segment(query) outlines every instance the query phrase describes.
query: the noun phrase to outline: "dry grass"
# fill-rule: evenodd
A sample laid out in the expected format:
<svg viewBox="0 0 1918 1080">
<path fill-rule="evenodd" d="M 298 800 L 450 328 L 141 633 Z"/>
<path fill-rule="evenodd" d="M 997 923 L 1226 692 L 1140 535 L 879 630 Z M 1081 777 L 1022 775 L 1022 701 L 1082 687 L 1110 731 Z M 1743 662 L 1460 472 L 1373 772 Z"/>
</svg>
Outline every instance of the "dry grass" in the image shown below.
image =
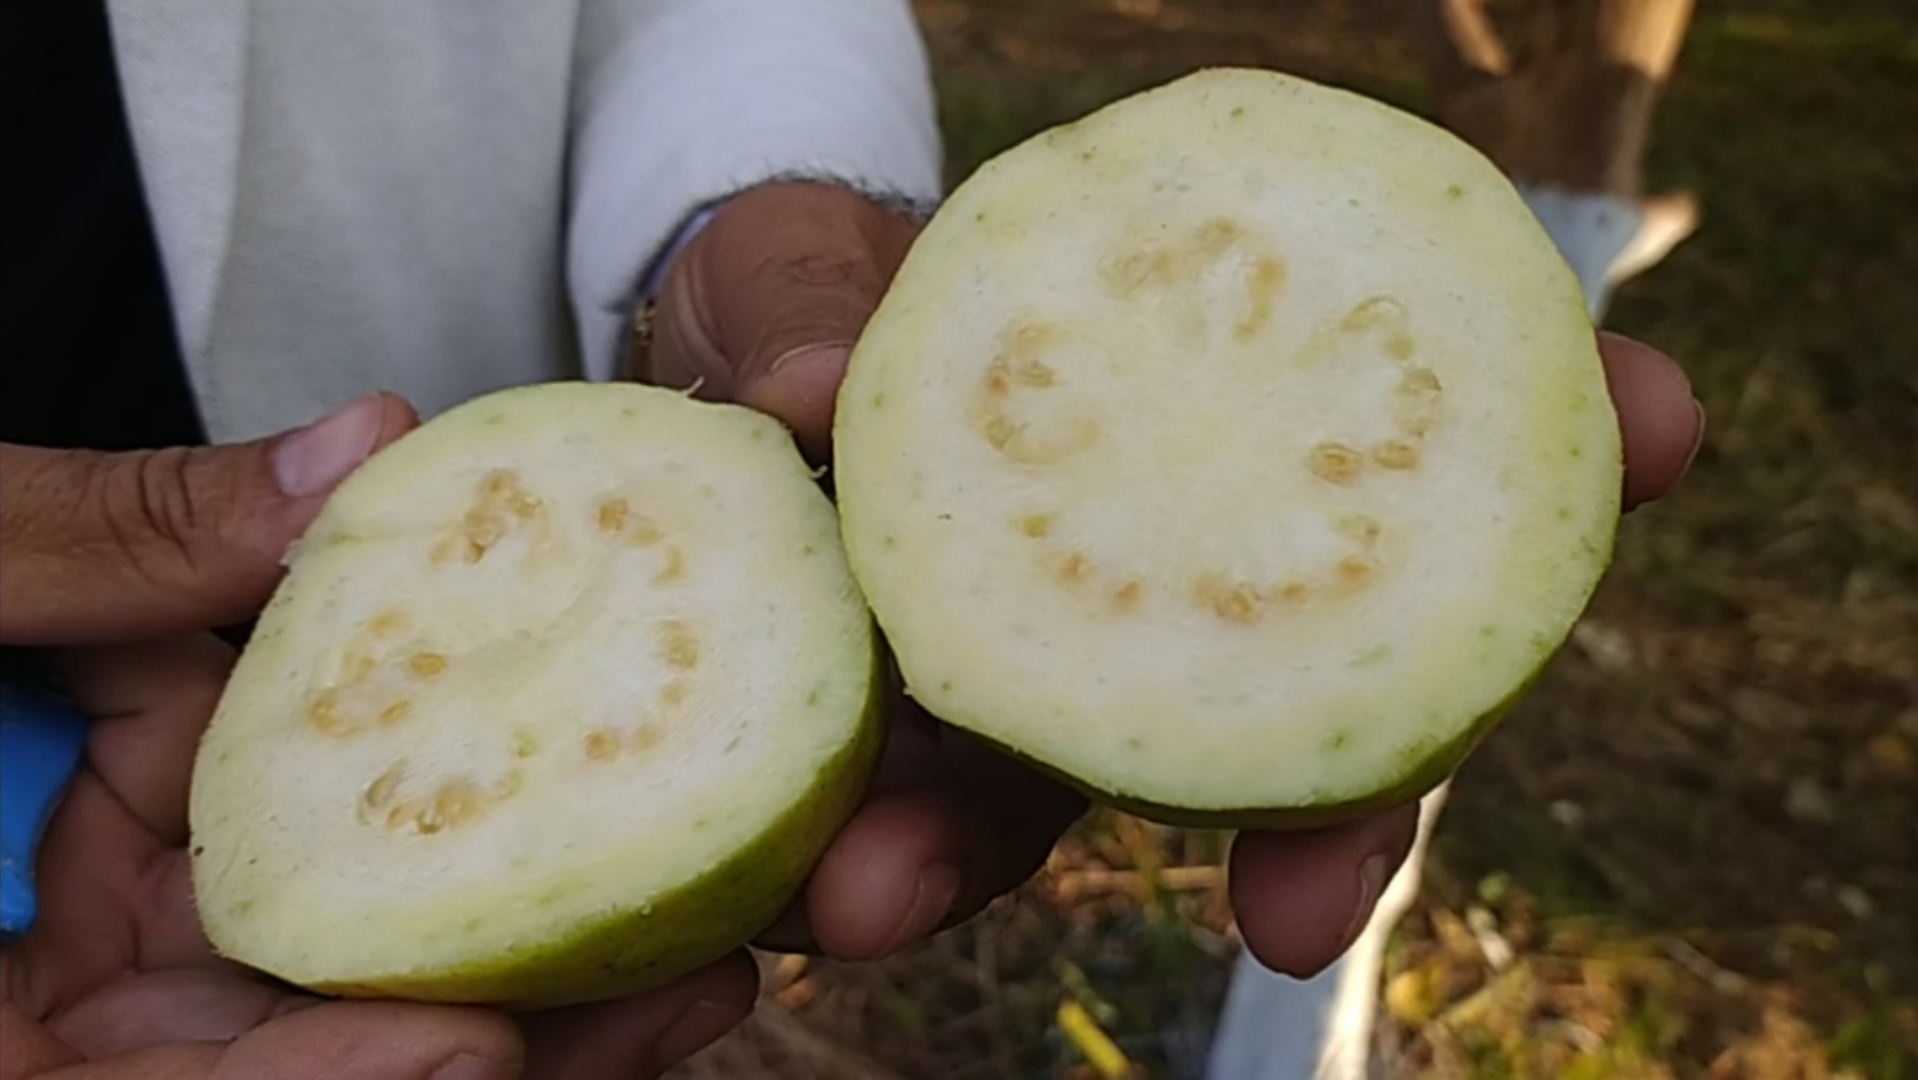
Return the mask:
<svg viewBox="0 0 1918 1080">
<path fill-rule="evenodd" d="M 1706 210 L 1703 232 L 1621 297 L 1611 322 L 1683 357 L 1711 416 L 1711 435 L 1684 491 L 1627 523 L 1615 569 L 1574 642 L 1525 706 L 1467 767 L 1447 806 L 1420 906 L 1395 940 L 1382 1036 L 1393 1075 L 1444 1077 L 1918 1078 L 1918 806 L 1918 499 L 1911 424 L 1918 401 L 1918 140 L 1918 21 L 1896 1 L 1704 3 L 1657 134 L 1654 183 L 1696 188 Z M 682 1076 L 987 1077 L 1092 1076 L 1057 1021 L 1060 1004 L 1076 1001 L 1148 1076 L 1195 1077 L 1234 949 L 1215 836 L 1158 829 L 1102 812 L 1078 827 L 1037 880 L 966 926 L 885 965 L 773 964 L 767 1005 L 751 1026 L 685 1067 Z M 1217 62 L 1266 64 L 1334 80 L 1416 107 L 1420 93 L 1403 32 L 1408 0 L 1336 0 L 1291 4 L 1219 0 L 921 0 L 944 85 L 955 176 L 1034 129 L 1181 70 Z"/>
</svg>

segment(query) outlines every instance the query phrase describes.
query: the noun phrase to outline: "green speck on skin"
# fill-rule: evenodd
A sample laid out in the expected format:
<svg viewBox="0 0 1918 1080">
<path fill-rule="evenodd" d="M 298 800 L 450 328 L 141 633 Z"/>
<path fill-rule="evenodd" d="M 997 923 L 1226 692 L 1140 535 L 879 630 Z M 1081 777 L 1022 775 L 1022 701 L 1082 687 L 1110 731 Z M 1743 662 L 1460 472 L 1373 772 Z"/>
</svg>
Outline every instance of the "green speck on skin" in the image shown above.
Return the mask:
<svg viewBox="0 0 1918 1080">
<path fill-rule="evenodd" d="M 1130 737 L 1125 740 L 1125 745 L 1129 750 L 1140 751 L 1144 749 L 1144 744 L 1142 739 L 1135 737 Z"/>
<path fill-rule="evenodd" d="M 707 819 L 701 818 L 695 821 L 693 825 L 694 829 L 702 831 L 709 827 L 709 823 Z"/>
<path fill-rule="evenodd" d="M 871 408 L 876 410 L 882 407 L 885 399 L 884 392 L 874 393 L 871 399 Z M 984 215 L 981 215 L 982 220 Z"/>
<path fill-rule="evenodd" d="M 1336 751 L 1345 749 L 1350 742 L 1350 732 L 1337 732 L 1328 737 L 1324 743 L 1324 748 L 1329 751 Z"/>
<path fill-rule="evenodd" d="M 1556 516 L 1559 521 L 1569 521 L 1572 517 L 1572 513 L 1569 507 L 1559 507 L 1556 511 Z"/>
<path fill-rule="evenodd" d="M 940 690 L 943 692 L 950 692 L 953 688 L 953 683 L 949 680 L 945 680 L 940 683 Z"/>
<path fill-rule="evenodd" d="M 814 688 L 808 695 L 804 703 L 809 707 L 817 706 L 822 698 L 822 690 L 818 688 Z"/>
<path fill-rule="evenodd" d="M 896 537 L 889 535 L 882 538 L 883 547 L 890 548 L 896 546 Z"/>
<path fill-rule="evenodd" d="M 1230 116 L 1235 119 L 1241 118 L 1246 114 L 1246 110 L 1244 106 L 1235 106 L 1230 111 Z"/>
<path fill-rule="evenodd" d="M 1577 459 L 1583 457 L 1583 451 L 1582 447 L 1574 445 L 1576 446 L 1571 447 L 1569 453 L 1572 458 Z"/>
<path fill-rule="evenodd" d="M 463 930 L 469 933 L 477 932 L 481 927 L 481 920 L 476 917 L 466 920 L 463 924 Z"/>
<path fill-rule="evenodd" d="M 1550 653 L 1554 647 L 1553 642 L 1550 636 L 1541 632 L 1535 632 L 1530 636 L 1529 640 L 1534 650 L 1541 654 Z"/>
<path fill-rule="evenodd" d="M 621 415 L 628 418 L 632 418 L 636 415 L 635 410 L 631 407 L 623 407 L 621 410 Z"/>
<path fill-rule="evenodd" d="M 1080 159 L 1084 162 L 1088 162 L 1093 161 L 1096 155 L 1094 150 L 1089 149 L 1081 152 Z"/>
<path fill-rule="evenodd" d="M 976 223 L 985 221 L 987 217 L 986 213 L 982 211 L 977 213 L 974 219 Z"/>
<path fill-rule="evenodd" d="M 764 436 L 764 430 L 756 426 L 752 429 L 751 438 L 756 441 L 762 440 Z"/>
<path fill-rule="evenodd" d="M 723 749 L 723 753 L 729 754 L 735 752 L 741 744 L 741 738 L 736 736 L 729 740 Z"/>
<path fill-rule="evenodd" d="M 1381 662 L 1390 657 L 1392 653 L 1391 647 L 1386 645 L 1378 645 L 1358 655 L 1353 661 L 1353 665 L 1369 665 Z"/>
<path fill-rule="evenodd" d="M 1494 638 L 1498 635 L 1498 631 L 1497 627 L 1490 625 L 1480 627 L 1479 634 L 1481 638 L 1489 639 Z"/>
<path fill-rule="evenodd" d="M 1465 191 L 1461 185 L 1456 184 L 1452 184 L 1447 187 L 1446 193 L 1449 198 L 1454 199 L 1460 199 L 1464 197 Z"/>
</svg>

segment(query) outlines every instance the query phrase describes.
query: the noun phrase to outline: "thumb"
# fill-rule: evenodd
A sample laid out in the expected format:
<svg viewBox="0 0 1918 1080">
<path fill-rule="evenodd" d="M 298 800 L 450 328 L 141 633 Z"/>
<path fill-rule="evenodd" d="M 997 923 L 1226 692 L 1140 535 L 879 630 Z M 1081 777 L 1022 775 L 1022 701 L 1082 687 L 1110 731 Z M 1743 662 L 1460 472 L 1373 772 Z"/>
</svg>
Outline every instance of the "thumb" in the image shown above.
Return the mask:
<svg viewBox="0 0 1918 1080">
<path fill-rule="evenodd" d="M 791 428 L 802 450 L 817 464 L 829 460 L 833 406 L 851 348 L 876 308 L 921 226 L 908 215 L 854 192 L 820 183 L 771 183 L 729 199 L 675 263 L 659 301 L 655 320 L 656 336 L 645 377 L 664 386 L 700 386 L 701 396 L 738 403 L 770 414 Z"/>
<path fill-rule="evenodd" d="M 257 611 L 279 579 L 283 554 L 316 515 L 334 486 L 373 453 L 418 423 L 411 406 L 389 394 L 362 396 L 308 427 L 259 441 L 225 446 L 114 453 L 0 445 L 0 644 L 59 645 L 141 639 L 238 623 Z"/>
</svg>

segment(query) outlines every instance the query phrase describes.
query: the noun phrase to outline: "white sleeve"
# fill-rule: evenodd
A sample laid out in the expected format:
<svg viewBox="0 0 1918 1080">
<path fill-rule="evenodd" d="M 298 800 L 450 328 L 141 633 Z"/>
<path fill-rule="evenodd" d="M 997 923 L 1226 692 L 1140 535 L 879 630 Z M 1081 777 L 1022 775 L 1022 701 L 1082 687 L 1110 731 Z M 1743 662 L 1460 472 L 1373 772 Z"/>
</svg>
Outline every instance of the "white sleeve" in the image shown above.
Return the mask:
<svg viewBox="0 0 1918 1080">
<path fill-rule="evenodd" d="M 611 378 L 628 331 L 637 285 L 656 254 L 690 213 L 706 202 L 787 172 L 822 175 L 913 200 L 933 200 L 939 195 L 942 160 L 929 65 L 909 0 L 582 0 L 577 35 L 569 156 L 571 207 L 567 229 L 566 273 L 589 379 Z"/>
</svg>

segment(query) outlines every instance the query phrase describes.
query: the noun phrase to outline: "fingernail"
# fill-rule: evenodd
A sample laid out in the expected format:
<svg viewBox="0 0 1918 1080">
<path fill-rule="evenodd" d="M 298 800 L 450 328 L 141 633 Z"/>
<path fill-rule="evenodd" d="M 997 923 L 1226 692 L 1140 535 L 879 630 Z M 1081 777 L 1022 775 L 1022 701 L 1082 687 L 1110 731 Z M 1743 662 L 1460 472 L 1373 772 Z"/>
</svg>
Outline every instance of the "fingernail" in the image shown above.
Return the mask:
<svg viewBox="0 0 1918 1080">
<path fill-rule="evenodd" d="M 1707 414 L 1702 403 L 1694 398 L 1692 402 L 1696 419 L 1696 430 L 1693 443 L 1680 470 L 1681 477 L 1690 468 L 1701 449 L 1707 432 Z"/>
<path fill-rule="evenodd" d="M 660 1036 L 654 1045 L 654 1061 L 662 1068 L 674 1065 L 690 1057 L 732 1030 L 742 1019 L 738 1010 L 701 998 L 691 1004 Z"/>
<path fill-rule="evenodd" d="M 326 493 L 369 456 L 381 429 L 383 408 L 377 395 L 367 395 L 356 399 L 316 422 L 285 437 L 273 453 L 276 480 L 282 492 L 298 499 Z"/>
<path fill-rule="evenodd" d="M 1340 948 L 1341 955 L 1354 944 L 1369 923 L 1379 900 L 1389 873 L 1390 863 L 1385 854 L 1374 854 L 1365 858 L 1358 867 L 1359 893 L 1353 915 Z"/>
<path fill-rule="evenodd" d="M 811 367 L 843 367 L 848 360 L 853 343 L 841 341 L 808 344 L 789 350 L 774 359 L 767 369 L 768 377 L 777 376 L 788 370 Z"/>
<path fill-rule="evenodd" d="M 449 1060 L 431 1075 L 431 1080 L 514 1080 L 521 1075 L 521 1069 L 512 1064 L 471 1054 L 462 1053 Z"/>
<path fill-rule="evenodd" d="M 911 943 L 932 933 L 949 913 L 960 886 L 960 877 L 956 869 L 949 865 L 941 863 L 924 867 L 918 875 L 914 900 L 907 913 L 894 932 L 883 955 L 891 955 Z"/>
<path fill-rule="evenodd" d="M 850 343 L 830 342 L 806 345 L 787 351 L 773 360 L 761 382 L 765 387 L 776 386 L 780 388 L 780 396 L 809 403 L 815 400 L 829 400 L 836 395 L 850 355 Z"/>
</svg>

